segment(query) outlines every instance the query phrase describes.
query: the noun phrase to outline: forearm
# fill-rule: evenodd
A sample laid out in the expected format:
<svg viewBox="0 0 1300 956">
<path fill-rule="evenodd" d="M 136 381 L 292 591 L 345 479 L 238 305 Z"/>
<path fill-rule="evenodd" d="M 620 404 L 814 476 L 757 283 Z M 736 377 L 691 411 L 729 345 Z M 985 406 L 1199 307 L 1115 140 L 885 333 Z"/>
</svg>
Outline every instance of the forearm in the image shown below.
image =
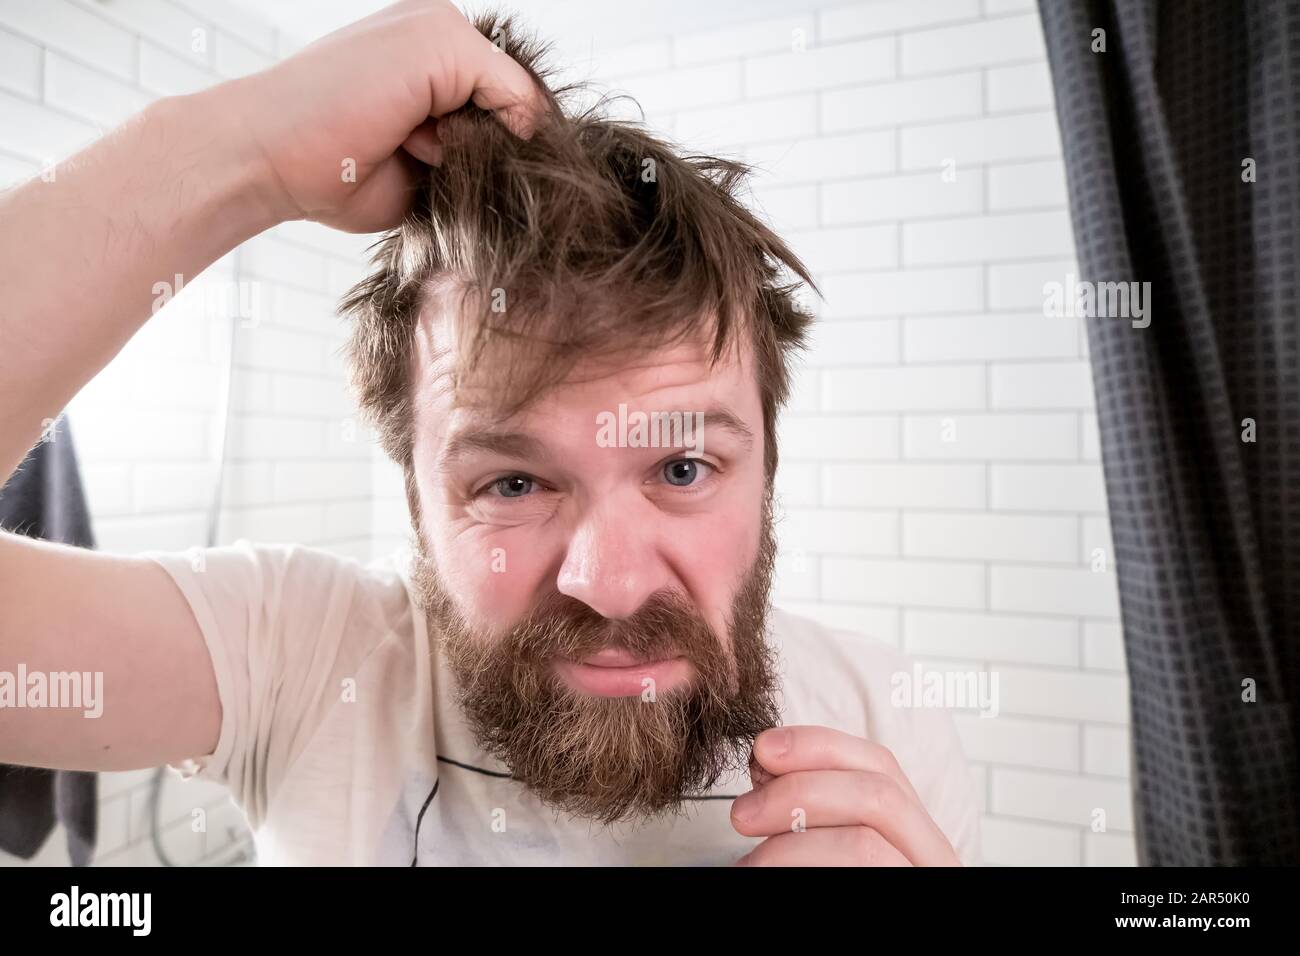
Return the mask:
<svg viewBox="0 0 1300 956">
<path fill-rule="evenodd" d="M 171 284 L 178 273 L 188 281 L 238 244 L 292 214 L 284 207 L 254 142 L 242 131 L 238 85 L 228 85 L 192 95 L 161 100 L 103 139 L 57 166 L 52 183 L 38 179 L 0 195 L 0 430 L 0 485 L 40 436 L 43 421 L 55 418 L 75 393 L 109 361 L 150 316 L 159 281 Z"/>
</svg>

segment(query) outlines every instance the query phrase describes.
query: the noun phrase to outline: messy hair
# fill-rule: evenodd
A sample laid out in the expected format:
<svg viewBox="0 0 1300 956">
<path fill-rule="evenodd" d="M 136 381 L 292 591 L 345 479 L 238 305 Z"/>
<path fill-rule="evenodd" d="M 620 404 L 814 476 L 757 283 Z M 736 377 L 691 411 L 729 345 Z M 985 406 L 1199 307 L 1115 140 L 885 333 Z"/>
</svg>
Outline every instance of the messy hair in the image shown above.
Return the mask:
<svg viewBox="0 0 1300 956">
<path fill-rule="evenodd" d="M 685 155 L 638 124 L 607 117 L 604 98 L 582 109 L 571 104 L 585 89 L 580 85 L 552 86 L 543 59 L 548 49 L 495 13 L 476 18 L 475 27 L 521 65 L 538 83 L 549 108 L 528 139 L 520 139 L 473 103 L 437 120 L 444 159 L 420 184 L 405 220 L 376 244 L 371 273 L 345 295 L 339 310 L 355 320 L 347 353 L 357 398 L 390 457 L 412 478 L 414 346 L 419 315 L 435 295 L 456 323 L 460 346 L 452 389 L 470 373 L 486 377 L 502 416 L 513 414 L 565 378 L 579 358 L 633 354 L 690 340 L 708 343 L 712 363 L 740 344 L 749 343 L 763 405 L 767 479 L 776 472 L 775 420 L 789 393 L 793 354 L 805 346 L 811 319 L 794 298 L 800 281 L 816 288 L 805 267 L 784 243 L 736 198 L 751 169 L 741 162 L 701 155 Z"/>
</svg>

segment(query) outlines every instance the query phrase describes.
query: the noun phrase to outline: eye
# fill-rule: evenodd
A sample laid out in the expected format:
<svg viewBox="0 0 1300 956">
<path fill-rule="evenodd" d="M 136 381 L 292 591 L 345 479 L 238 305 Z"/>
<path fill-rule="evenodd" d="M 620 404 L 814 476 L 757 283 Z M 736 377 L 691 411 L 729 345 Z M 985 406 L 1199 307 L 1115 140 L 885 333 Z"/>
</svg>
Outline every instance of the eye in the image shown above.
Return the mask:
<svg viewBox="0 0 1300 956">
<path fill-rule="evenodd" d="M 670 484 L 683 487 L 693 485 L 701 475 L 700 466 L 710 467 L 707 464 L 691 458 L 674 459 L 664 465 L 663 474 L 666 481 Z"/>
<path fill-rule="evenodd" d="M 515 498 L 525 496 L 533 489 L 534 481 L 526 476 L 522 475 L 510 475 L 498 479 L 490 486 L 500 497 L 509 498 Z"/>
</svg>

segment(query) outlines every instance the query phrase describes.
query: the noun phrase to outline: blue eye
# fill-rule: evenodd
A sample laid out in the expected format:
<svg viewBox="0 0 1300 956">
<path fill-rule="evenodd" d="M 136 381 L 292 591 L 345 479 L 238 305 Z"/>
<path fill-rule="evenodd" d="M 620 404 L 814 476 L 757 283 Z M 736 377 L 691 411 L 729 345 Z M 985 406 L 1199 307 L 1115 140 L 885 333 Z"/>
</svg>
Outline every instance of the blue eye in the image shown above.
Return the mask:
<svg viewBox="0 0 1300 956">
<path fill-rule="evenodd" d="M 679 486 L 688 486 L 694 483 L 699 473 L 698 463 L 691 459 L 677 459 L 666 464 L 663 471 L 665 479 L 671 484 Z"/>
<path fill-rule="evenodd" d="M 512 475 L 497 480 L 493 486 L 500 496 L 509 498 L 526 496 L 533 486 L 533 480 L 521 475 Z"/>
</svg>

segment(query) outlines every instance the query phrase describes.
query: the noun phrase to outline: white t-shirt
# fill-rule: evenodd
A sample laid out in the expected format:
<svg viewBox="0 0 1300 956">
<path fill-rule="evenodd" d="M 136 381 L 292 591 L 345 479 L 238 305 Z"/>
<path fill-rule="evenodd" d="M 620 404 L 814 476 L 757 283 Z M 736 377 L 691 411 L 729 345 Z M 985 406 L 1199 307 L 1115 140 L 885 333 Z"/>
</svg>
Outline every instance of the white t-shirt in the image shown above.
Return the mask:
<svg viewBox="0 0 1300 956">
<path fill-rule="evenodd" d="M 685 814 L 609 827 L 558 814 L 540 802 L 477 744 L 452 696 L 453 679 L 437 649 L 432 655 L 424 617 L 410 596 L 408 551 L 368 565 L 312 548 L 240 543 L 201 551 L 147 554 L 168 571 L 191 606 L 211 656 L 223 712 L 216 751 L 177 764 L 180 773 L 225 783 L 250 822 L 262 865 L 729 865 L 762 841 L 739 835 L 729 823 L 732 798 L 751 789 L 747 771 L 723 780 L 705 797 L 689 801 Z M 965 864 L 979 863 L 978 810 L 974 786 L 949 712 L 936 709 L 891 706 L 891 674 L 910 671 L 908 660 L 889 647 L 775 609 L 769 625 L 782 667 L 781 724 L 822 724 L 877 741 L 889 748 Z"/>
</svg>

